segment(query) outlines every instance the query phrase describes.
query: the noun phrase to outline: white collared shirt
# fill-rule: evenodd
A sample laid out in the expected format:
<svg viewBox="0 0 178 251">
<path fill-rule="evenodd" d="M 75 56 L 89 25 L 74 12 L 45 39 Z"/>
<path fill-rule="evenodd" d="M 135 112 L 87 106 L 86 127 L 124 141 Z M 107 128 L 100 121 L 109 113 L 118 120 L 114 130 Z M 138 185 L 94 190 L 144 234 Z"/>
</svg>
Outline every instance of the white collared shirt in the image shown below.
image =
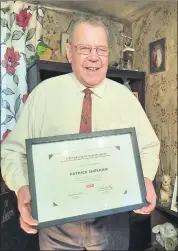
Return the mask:
<svg viewBox="0 0 178 251">
<path fill-rule="evenodd" d="M 2 160 L 1 165 L 2 175 L 8 187 L 16 192 L 21 186 L 29 184 L 28 178 L 25 139 L 30 138 L 78 133 L 79 132 L 81 115 L 84 93 L 83 91 L 86 87 L 79 82 L 73 73 L 55 77 L 45 80 L 36 87 L 29 96 L 21 115 L 15 127 L 2 144 L 1 153 Z M 145 113 L 136 97 L 124 86 L 116 82 L 106 78 L 103 82 L 94 88 L 90 88 L 93 92 L 92 97 L 92 131 L 98 131 L 131 127 L 135 127 L 136 131 L 143 171 L 144 176 L 152 180 L 154 179 L 159 163 L 159 159 L 160 143 Z"/>
</svg>

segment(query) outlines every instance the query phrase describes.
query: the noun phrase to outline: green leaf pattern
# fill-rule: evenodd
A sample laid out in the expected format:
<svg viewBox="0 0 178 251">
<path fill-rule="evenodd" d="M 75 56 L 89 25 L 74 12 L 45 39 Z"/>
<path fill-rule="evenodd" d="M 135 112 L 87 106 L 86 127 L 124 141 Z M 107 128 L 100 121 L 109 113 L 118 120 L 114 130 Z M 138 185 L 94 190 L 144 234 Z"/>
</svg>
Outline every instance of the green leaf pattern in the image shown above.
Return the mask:
<svg viewBox="0 0 178 251">
<path fill-rule="evenodd" d="M 14 22 L 15 18 L 15 13 L 13 11 L 10 15 L 10 27 L 11 29 Z"/>
<path fill-rule="evenodd" d="M 8 7 L 0 9 L 2 10 L 5 15 L 10 9 L 11 8 Z"/>
<path fill-rule="evenodd" d="M 8 109 L 6 110 L 10 110 L 10 105 L 7 100 L 2 100 L 2 104 L 1 104 L 3 108 Z"/>
<path fill-rule="evenodd" d="M 30 40 L 34 35 L 36 31 L 36 30 L 37 29 L 33 28 L 29 30 L 26 37 L 26 41 Z"/>
<path fill-rule="evenodd" d="M 34 52 L 36 51 L 35 47 L 31 44 L 27 44 L 29 45 L 26 45 L 26 47 L 29 51 Z"/>
<path fill-rule="evenodd" d="M 3 27 L 8 27 L 8 23 L 6 19 L 4 18 L 0 18 L 2 28 Z"/>
<path fill-rule="evenodd" d="M 6 37 L 4 41 L 5 44 L 9 39 L 11 35 L 11 33 L 6 33 Z"/>
<path fill-rule="evenodd" d="M 11 115 L 6 115 L 6 119 L 4 121 L 1 125 L 5 125 L 12 120 L 13 116 Z"/>
<path fill-rule="evenodd" d="M 7 89 L 2 90 L 2 94 L 3 93 L 6 95 L 11 95 L 16 94 L 9 88 L 5 88 Z"/>
<path fill-rule="evenodd" d="M 15 102 L 15 104 L 14 109 L 16 115 L 20 107 L 21 101 L 20 95 L 19 95 Z"/>
<path fill-rule="evenodd" d="M 25 34 L 23 32 L 15 30 L 12 35 L 12 40 L 20 40 L 20 38 Z"/>
<path fill-rule="evenodd" d="M 18 86 L 19 81 L 19 77 L 15 74 L 14 73 L 13 80 Z"/>
<path fill-rule="evenodd" d="M 37 16 L 37 19 L 42 26 L 43 21 L 43 17 L 41 16 Z"/>
</svg>

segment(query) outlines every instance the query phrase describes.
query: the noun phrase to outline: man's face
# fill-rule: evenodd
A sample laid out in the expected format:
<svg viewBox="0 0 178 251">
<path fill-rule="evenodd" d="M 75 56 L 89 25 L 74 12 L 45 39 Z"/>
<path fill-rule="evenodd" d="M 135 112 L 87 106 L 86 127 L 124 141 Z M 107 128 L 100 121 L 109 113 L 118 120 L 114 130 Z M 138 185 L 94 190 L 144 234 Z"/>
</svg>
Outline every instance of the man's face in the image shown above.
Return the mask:
<svg viewBox="0 0 178 251">
<path fill-rule="evenodd" d="M 108 67 L 108 38 L 106 32 L 103 27 L 98 27 L 92 26 L 88 24 L 80 24 L 74 32 L 72 41 L 72 45 L 67 44 L 67 53 L 68 59 L 72 66 L 73 71 L 78 80 L 84 85 L 88 87 L 93 87 L 101 83 L 105 79 Z M 92 47 L 90 52 L 88 45 Z M 97 54 L 96 47 L 99 49 Z M 98 55 L 98 53 L 101 54 L 102 55 Z M 89 51 L 89 55 L 88 52 Z"/>
</svg>

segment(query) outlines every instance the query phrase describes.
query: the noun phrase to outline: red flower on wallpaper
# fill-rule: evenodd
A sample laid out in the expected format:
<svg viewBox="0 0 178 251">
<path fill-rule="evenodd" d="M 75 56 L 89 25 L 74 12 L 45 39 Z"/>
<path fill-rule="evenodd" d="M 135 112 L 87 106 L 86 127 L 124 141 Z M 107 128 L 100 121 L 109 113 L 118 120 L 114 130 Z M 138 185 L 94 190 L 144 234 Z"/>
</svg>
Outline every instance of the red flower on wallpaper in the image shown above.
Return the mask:
<svg viewBox="0 0 178 251">
<path fill-rule="evenodd" d="M 2 141 L 1 142 L 4 140 L 11 131 L 12 130 L 7 129 L 5 133 L 4 133 L 2 137 Z"/>
<path fill-rule="evenodd" d="M 4 56 L 4 60 L 2 62 L 2 66 L 6 68 L 6 72 L 11 75 L 13 75 L 14 74 L 16 69 L 15 69 L 19 64 L 20 55 L 19 52 L 15 52 L 13 47 L 11 48 L 7 48 L 6 52 Z"/>
<path fill-rule="evenodd" d="M 32 15 L 30 12 L 28 14 L 26 9 L 22 10 L 18 13 L 20 14 L 16 14 L 16 22 L 18 26 L 23 27 L 24 32 L 25 31 L 27 27 L 29 21 Z"/>
<path fill-rule="evenodd" d="M 28 95 L 26 94 L 24 94 L 22 99 L 23 101 L 23 103 L 25 103 L 28 97 Z"/>
</svg>

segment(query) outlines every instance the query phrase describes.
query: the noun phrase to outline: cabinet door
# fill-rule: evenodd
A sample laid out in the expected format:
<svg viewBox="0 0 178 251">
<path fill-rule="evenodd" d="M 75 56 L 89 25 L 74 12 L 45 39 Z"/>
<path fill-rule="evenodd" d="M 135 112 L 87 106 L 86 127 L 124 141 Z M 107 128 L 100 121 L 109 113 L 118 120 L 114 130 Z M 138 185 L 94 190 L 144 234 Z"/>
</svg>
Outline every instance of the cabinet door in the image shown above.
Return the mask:
<svg viewBox="0 0 178 251">
<path fill-rule="evenodd" d="M 133 93 L 138 99 L 140 102 L 144 110 L 145 108 L 145 84 L 144 80 L 133 80 L 132 82 L 131 80 L 130 86 Z"/>
</svg>

